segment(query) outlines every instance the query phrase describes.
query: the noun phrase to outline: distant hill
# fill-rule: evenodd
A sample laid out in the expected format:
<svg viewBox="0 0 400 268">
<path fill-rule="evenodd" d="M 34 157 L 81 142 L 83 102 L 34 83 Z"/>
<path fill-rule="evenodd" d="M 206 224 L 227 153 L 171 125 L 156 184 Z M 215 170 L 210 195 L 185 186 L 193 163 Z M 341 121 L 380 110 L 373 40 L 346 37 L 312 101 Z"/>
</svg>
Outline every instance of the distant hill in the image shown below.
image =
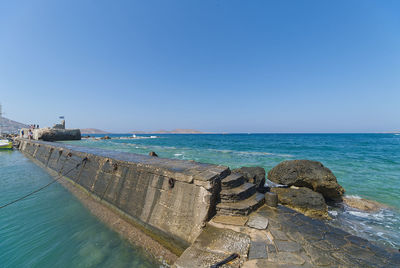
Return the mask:
<svg viewBox="0 0 400 268">
<path fill-rule="evenodd" d="M 169 133 L 185 134 L 202 134 L 203 132 L 197 130 L 191 129 L 177 129 L 173 130 Z"/>
<path fill-rule="evenodd" d="M 189 129 L 175 129 L 170 131 L 166 130 L 150 131 L 131 131 L 131 133 L 136 134 L 203 134 L 203 132 L 197 130 Z"/>
<path fill-rule="evenodd" d="M 84 129 L 80 129 L 82 134 L 108 134 L 110 133 L 99 129 L 91 128 L 86 128 Z"/>
<path fill-rule="evenodd" d="M 29 127 L 28 125 L 14 121 L 4 117 L 1 117 L 0 120 L 0 126 L 2 133 L 14 133 L 18 132 L 19 129 Z"/>
</svg>

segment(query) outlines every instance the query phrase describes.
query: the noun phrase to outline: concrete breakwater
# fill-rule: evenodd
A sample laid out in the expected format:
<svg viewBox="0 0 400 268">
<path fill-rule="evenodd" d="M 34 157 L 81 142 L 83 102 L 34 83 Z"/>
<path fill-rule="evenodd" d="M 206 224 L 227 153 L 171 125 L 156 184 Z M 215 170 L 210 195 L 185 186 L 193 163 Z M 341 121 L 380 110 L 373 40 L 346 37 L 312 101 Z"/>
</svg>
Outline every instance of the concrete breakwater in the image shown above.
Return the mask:
<svg viewBox="0 0 400 268">
<path fill-rule="evenodd" d="M 215 206 L 218 189 L 218 182 L 230 170 L 226 167 L 187 161 L 164 159 L 142 155 L 121 153 L 90 148 L 85 148 L 56 143 L 22 139 L 19 148 L 23 153 L 43 166 L 48 170 L 60 174 L 68 170 L 73 169 L 66 177 L 85 191 L 117 211 L 121 215 L 133 221 L 164 246 L 178 255 L 193 242 L 200 233 L 205 224 L 215 213 Z M 88 159 L 77 169 L 73 168 L 85 158 Z"/>
<path fill-rule="evenodd" d="M 178 267 L 209 267 L 234 253 L 240 257 L 222 267 L 276 267 L 299 266 L 303 267 L 338 266 L 372 267 L 376 266 L 397 267 L 400 263 L 400 255 L 396 252 L 378 247 L 367 241 L 328 225 L 325 221 L 313 220 L 285 207 L 271 208 L 263 205 L 264 198 L 262 193 L 256 193 L 256 185 L 245 181 L 243 177 L 231 172 L 228 167 L 185 161 L 159 158 L 141 155 L 54 143 L 21 139 L 19 149 L 27 156 L 54 175 L 61 174 L 73 170 L 64 177 L 78 189 L 99 201 L 104 209 L 111 208 L 115 213 L 105 217 L 125 217 L 135 226 L 175 254 L 175 258 L 168 259 Z M 79 169 L 73 168 L 80 163 Z"/>
<path fill-rule="evenodd" d="M 80 129 L 66 129 L 52 128 L 48 128 L 32 129 L 24 128 L 20 130 L 19 136 L 23 138 L 28 138 L 29 136 L 29 131 L 32 131 L 32 138 L 35 140 L 53 141 L 74 140 L 80 140 L 81 136 Z"/>
</svg>

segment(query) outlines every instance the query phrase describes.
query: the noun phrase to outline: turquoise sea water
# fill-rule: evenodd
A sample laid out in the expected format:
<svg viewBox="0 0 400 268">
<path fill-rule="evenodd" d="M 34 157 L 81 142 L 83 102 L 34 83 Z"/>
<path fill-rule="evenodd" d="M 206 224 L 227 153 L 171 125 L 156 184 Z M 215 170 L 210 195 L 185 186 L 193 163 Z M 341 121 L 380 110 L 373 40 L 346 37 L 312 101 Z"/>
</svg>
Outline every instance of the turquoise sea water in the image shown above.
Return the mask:
<svg viewBox="0 0 400 268">
<path fill-rule="evenodd" d="M 268 171 L 281 161 L 293 159 L 307 159 L 319 161 L 332 170 L 339 182 L 346 190 L 346 195 L 355 195 L 388 205 L 390 209 L 383 209 L 377 213 L 367 213 L 347 208 L 331 208 L 331 214 L 334 219 L 332 223 L 358 235 L 395 247 L 400 247 L 400 135 L 390 134 L 235 134 L 223 135 L 218 134 L 184 135 L 170 134 L 172 135 L 157 135 L 157 138 L 149 138 L 151 135 L 137 135 L 149 137 L 145 139 L 120 139 L 102 140 L 86 139 L 68 142 L 76 145 L 94 147 L 144 154 L 154 151 L 161 157 L 192 160 L 209 163 L 226 165 L 232 168 L 243 166 L 262 166 Z M 128 134 L 114 135 L 110 136 L 119 137 L 128 136 Z"/>
<path fill-rule="evenodd" d="M 24 200 L 9 206 L 0 210 L 0 267 L 129 267 L 160 267 L 157 263 L 148 257 L 139 249 L 132 246 L 96 219 L 79 201 L 60 185 L 56 183 L 44 190 L 31 196 Z M 53 180 L 46 172 L 26 158 L 18 151 L 0 151 L 0 206 L 40 187 Z"/>
</svg>

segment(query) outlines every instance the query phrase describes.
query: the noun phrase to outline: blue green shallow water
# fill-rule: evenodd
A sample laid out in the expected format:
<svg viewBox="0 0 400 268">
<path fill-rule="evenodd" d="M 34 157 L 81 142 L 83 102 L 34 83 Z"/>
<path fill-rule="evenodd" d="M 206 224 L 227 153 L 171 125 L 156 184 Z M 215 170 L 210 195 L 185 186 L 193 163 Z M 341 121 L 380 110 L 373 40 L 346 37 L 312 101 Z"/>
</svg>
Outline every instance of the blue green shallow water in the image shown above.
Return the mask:
<svg viewBox="0 0 400 268">
<path fill-rule="evenodd" d="M 346 190 L 346 195 L 354 195 L 373 200 L 388 205 L 390 209 L 384 209 L 376 213 L 366 213 L 348 208 L 336 209 L 331 208 L 332 223 L 358 235 L 395 247 L 400 247 L 400 135 L 390 134 L 235 134 L 175 135 L 159 135 L 152 139 L 122 139 L 100 140 L 86 139 L 68 142 L 76 145 L 110 149 L 119 151 L 146 154 L 153 150 L 161 157 L 192 160 L 209 163 L 222 164 L 234 168 L 241 166 L 262 166 L 268 171 L 281 161 L 293 159 L 307 159 L 319 161 L 332 170 L 339 182 Z M 115 134 L 114 137 L 128 136 Z M 149 137 L 151 135 L 137 135 Z"/>
<path fill-rule="evenodd" d="M 11 205 L 0 210 L 0 267 L 144 267 L 160 267 L 157 263 L 139 249 L 132 246 L 96 219 L 79 201 L 60 185 L 56 183 L 48 188 L 20 202 Z M 53 180 L 46 172 L 26 158 L 19 151 L 0 151 L 0 204 L 2 205 L 44 185 Z"/>
<path fill-rule="evenodd" d="M 125 139 L 100 140 L 86 139 L 79 141 L 69 141 L 70 144 L 145 154 L 155 150 L 161 157 L 181 159 L 190 159 L 202 162 L 227 165 L 233 168 L 241 166 L 261 166 L 268 170 L 283 160 L 298 159 L 310 159 L 319 161 L 332 170 L 349 195 L 356 195 L 386 204 L 390 208 L 381 210 L 377 213 L 367 213 L 348 208 L 331 208 L 333 223 L 353 233 L 374 241 L 398 248 L 400 244 L 400 135 L 387 134 L 244 134 L 214 135 L 159 135 L 155 138 L 129 140 Z M 92 216 L 88 210 L 73 196 L 58 183 L 20 202 L 0 210 L 0 267 L 158 267 L 159 265 L 138 248 L 134 248 Z M 0 204 L 6 203 L 51 181 L 51 177 L 43 170 L 26 158 L 18 151 L 0 151 Z M 120 138 L 126 135 L 111 135 Z"/>
</svg>

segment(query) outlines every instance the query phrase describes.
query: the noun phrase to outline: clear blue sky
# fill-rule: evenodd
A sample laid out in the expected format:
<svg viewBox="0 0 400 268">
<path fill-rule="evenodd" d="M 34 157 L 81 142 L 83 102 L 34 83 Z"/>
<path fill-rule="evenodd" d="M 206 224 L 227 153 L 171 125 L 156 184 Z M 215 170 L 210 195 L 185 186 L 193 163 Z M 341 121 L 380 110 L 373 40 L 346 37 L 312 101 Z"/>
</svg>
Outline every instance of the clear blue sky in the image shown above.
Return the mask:
<svg viewBox="0 0 400 268">
<path fill-rule="evenodd" d="M 68 127 L 95 128 L 116 132 L 181 128 L 192 128 L 204 131 L 249 132 L 378 132 L 400 130 L 400 1 L 369 1 L 365 0 L 323 1 L 265 1 L 204 0 L 116 1 L 49 1 L 0 1 L 0 99 L 6 117 L 25 123 L 37 123 L 44 126 L 57 122 L 59 115 L 65 115 Z"/>
</svg>

